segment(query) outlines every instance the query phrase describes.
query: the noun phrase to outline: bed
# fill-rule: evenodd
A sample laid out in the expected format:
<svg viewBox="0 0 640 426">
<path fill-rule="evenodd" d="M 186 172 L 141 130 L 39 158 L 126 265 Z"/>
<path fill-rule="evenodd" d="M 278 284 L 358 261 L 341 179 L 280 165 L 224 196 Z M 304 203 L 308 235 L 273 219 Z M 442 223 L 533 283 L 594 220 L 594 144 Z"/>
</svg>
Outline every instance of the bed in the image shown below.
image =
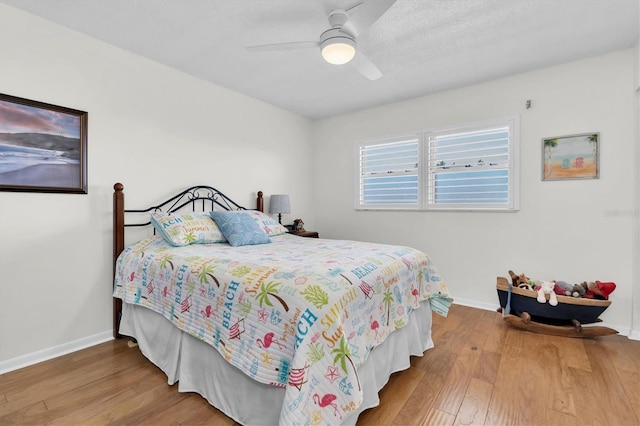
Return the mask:
<svg viewBox="0 0 640 426">
<path fill-rule="evenodd" d="M 140 210 L 125 209 L 123 184 L 114 184 L 114 335 L 134 337 L 142 353 L 167 375 L 169 385 L 177 382 L 180 392 L 197 392 L 211 404 L 240 424 L 355 424 L 361 411 L 379 404 L 378 393 L 393 372 L 409 368 L 410 356 L 419 356 L 434 345 L 431 338 L 431 312 L 445 315 L 452 300 L 430 257 L 420 251 L 407 247 L 339 240 L 304 238 L 289 234 L 283 226 L 263 213 L 263 192 L 258 192 L 255 209 L 246 209 L 211 186 L 194 186 L 159 204 Z M 125 228 L 148 228 L 147 235 L 125 248 Z M 136 217 L 135 224 L 125 219 Z"/>
</svg>

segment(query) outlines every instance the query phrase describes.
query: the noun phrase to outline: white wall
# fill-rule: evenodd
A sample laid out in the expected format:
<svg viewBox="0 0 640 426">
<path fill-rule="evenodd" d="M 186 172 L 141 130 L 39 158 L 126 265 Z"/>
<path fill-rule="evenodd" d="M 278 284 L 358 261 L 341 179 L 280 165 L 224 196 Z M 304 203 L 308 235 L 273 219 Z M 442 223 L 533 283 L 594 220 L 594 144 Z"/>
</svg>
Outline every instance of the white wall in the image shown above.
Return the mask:
<svg viewBox="0 0 640 426">
<path fill-rule="evenodd" d="M 294 213 L 284 218 L 290 223 L 294 217 L 303 217 L 311 229 L 314 217 L 309 190 L 312 178 L 307 159 L 311 156 L 312 127 L 308 120 L 280 109 L 202 81 L 0 3 L 0 92 L 25 98 L 88 111 L 88 195 L 21 193 L 0 192 L 0 371 L 67 349 L 109 338 L 111 334 L 112 238 L 112 189 L 115 182 L 124 182 L 128 207 L 143 207 L 160 201 L 175 190 L 199 183 L 213 185 L 244 205 L 255 206 L 255 191 L 290 194 Z"/>
<path fill-rule="evenodd" d="M 639 182 L 634 178 L 637 167 L 635 128 L 638 117 L 634 113 L 634 50 L 630 49 L 602 56 L 394 104 L 318 121 L 314 125 L 315 192 L 322 207 L 316 214 L 317 230 L 328 237 L 374 241 L 415 246 L 431 255 L 458 302 L 491 308 L 498 307 L 494 278 L 512 269 L 536 279 L 560 279 L 570 282 L 598 280 L 617 282 L 618 288 L 612 296 L 612 306 L 602 315 L 603 321 L 629 333 L 632 315 L 633 255 L 633 214 L 614 216 L 606 214 L 612 211 L 633 212 Z M 476 121 L 520 113 L 521 141 L 520 212 L 511 213 L 355 211 L 353 202 L 355 141 L 411 131 Z M 587 132 L 601 132 L 601 171 L 599 180 L 541 181 L 541 138 Z M 524 103 L 532 99 L 532 108 L 527 110 Z M 426 69 L 423 78 L 430 78 Z"/>
</svg>

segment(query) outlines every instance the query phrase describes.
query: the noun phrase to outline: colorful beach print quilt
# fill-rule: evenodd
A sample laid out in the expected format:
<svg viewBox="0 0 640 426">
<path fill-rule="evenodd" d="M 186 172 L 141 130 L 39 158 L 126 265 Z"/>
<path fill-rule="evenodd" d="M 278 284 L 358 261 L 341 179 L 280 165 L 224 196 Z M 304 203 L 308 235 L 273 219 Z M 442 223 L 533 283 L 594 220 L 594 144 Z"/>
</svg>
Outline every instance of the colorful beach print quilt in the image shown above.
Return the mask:
<svg viewBox="0 0 640 426">
<path fill-rule="evenodd" d="M 172 247 L 159 236 L 148 238 L 125 249 L 118 259 L 114 295 L 127 303 L 144 306 L 162 315 L 180 329 L 212 345 L 227 361 L 259 382 L 287 388 L 281 415 L 280 424 L 338 424 L 362 403 L 362 391 L 356 369 L 364 362 L 372 349 L 383 342 L 390 333 L 406 325 L 411 312 L 428 300 L 435 312 L 446 316 L 451 300 L 447 288 L 429 257 L 420 251 L 406 247 L 337 240 L 303 238 L 290 235 L 271 236 L 272 244 L 232 247 L 225 243 Z"/>
</svg>

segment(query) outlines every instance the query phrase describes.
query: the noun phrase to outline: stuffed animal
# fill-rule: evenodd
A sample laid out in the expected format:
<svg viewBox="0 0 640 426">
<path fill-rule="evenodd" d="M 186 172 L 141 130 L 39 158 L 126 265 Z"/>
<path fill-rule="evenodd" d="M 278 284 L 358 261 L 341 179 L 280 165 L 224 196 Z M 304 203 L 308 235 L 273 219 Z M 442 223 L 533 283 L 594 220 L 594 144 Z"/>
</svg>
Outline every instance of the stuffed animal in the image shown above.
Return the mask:
<svg viewBox="0 0 640 426">
<path fill-rule="evenodd" d="M 525 274 L 517 275 L 510 269 L 508 272 L 512 280 L 512 285 L 518 288 L 533 291 L 535 291 L 535 282 L 526 277 Z"/>
<path fill-rule="evenodd" d="M 517 275 L 511 270 L 508 271 L 508 272 L 512 280 L 512 285 L 515 287 L 519 287 L 520 284 L 528 284 L 529 280 L 530 279 L 525 276 L 525 274 Z"/>
<path fill-rule="evenodd" d="M 575 284 L 574 284 L 572 288 L 565 295 L 570 296 L 578 298 L 585 297 L 586 292 L 588 288 L 588 286 L 586 282 Z"/>
<path fill-rule="evenodd" d="M 295 219 L 293 224 L 294 228 L 295 231 L 299 232 L 303 232 L 305 231 L 304 226 L 304 222 L 301 220 L 303 219 Z"/>
<path fill-rule="evenodd" d="M 533 291 L 535 291 L 535 283 L 533 280 L 529 280 L 529 281 L 525 283 L 523 282 L 518 285 L 518 288 Z"/>
<path fill-rule="evenodd" d="M 609 296 L 616 288 L 616 284 L 612 282 L 602 282 L 597 280 L 594 282 L 590 282 L 588 283 L 585 297 L 593 299 L 608 300 Z"/>
<path fill-rule="evenodd" d="M 556 280 L 555 283 L 554 292 L 558 295 L 567 296 L 571 295 L 572 285 L 564 281 L 558 280 Z"/>
<path fill-rule="evenodd" d="M 537 294 L 538 292 L 537 301 L 540 303 L 546 303 L 546 294 L 549 294 L 549 303 L 552 307 L 558 305 L 558 302 L 556 294 L 554 290 L 555 283 L 548 281 L 538 281 Z"/>
</svg>

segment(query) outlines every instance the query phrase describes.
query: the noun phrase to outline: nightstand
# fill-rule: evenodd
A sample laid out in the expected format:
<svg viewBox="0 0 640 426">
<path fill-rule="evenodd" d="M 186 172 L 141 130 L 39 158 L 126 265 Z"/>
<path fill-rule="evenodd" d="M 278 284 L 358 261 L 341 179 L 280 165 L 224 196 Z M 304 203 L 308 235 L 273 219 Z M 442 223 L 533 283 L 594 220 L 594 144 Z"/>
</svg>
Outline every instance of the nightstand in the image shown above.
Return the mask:
<svg viewBox="0 0 640 426">
<path fill-rule="evenodd" d="M 319 236 L 318 232 L 310 231 L 291 231 L 290 234 L 302 237 L 313 238 L 319 238 Z"/>
</svg>

